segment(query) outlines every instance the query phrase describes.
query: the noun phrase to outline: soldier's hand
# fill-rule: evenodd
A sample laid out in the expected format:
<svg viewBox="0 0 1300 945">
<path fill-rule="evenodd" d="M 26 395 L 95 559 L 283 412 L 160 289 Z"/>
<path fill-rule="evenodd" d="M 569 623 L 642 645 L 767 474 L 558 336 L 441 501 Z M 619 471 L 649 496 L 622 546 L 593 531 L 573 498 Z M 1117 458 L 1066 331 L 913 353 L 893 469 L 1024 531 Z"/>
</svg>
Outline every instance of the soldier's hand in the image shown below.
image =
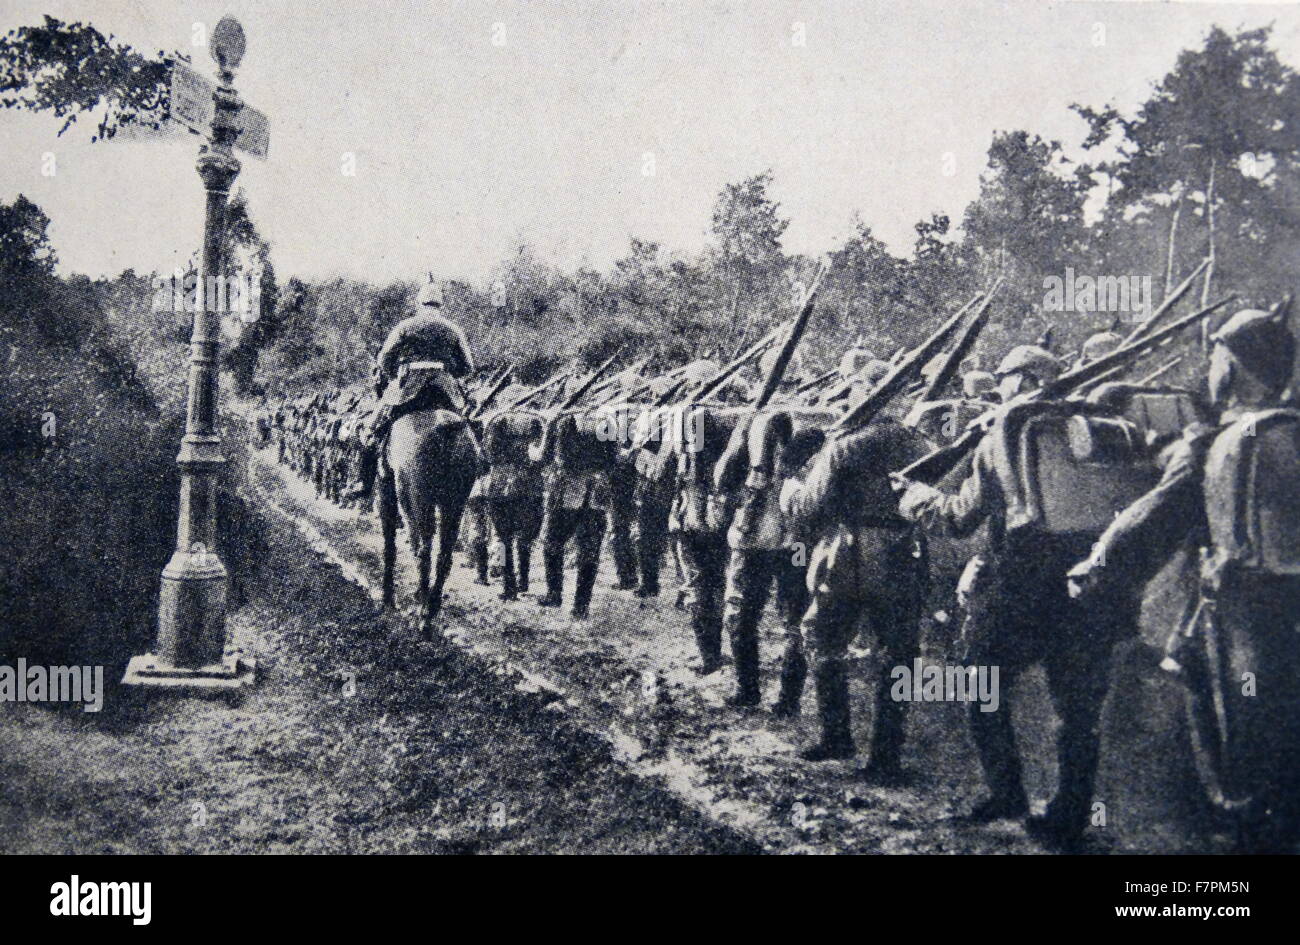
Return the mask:
<svg viewBox="0 0 1300 945">
<path fill-rule="evenodd" d="M 1069 596 L 1073 599 L 1079 599 L 1094 590 L 1098 583 L 1098 573 L 1090 561 L 1083 561 L 1078 564 L 1067 573 L 1067 585 Z"/>
</svg>

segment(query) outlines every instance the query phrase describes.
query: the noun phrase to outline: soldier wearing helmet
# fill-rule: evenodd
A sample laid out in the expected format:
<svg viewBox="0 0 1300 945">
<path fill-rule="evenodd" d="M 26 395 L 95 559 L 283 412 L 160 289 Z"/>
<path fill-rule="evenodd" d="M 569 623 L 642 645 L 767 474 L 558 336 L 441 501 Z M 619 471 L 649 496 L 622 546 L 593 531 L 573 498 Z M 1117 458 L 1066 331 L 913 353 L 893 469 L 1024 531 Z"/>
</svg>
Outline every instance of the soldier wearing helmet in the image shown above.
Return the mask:
<svg viewBox="0 0 1300 945">
<path fill-rule="evenodd" d="M 1118 349 L 1123 343 L 1123 337 L 1111 329 L 1091 335 L 1084 343 L 1076 367 L 1081 367 L 1089 363 L 1096 361 Z"/>
<path fill-rule="evenodd" d="M 1061 366 L 1058 360 L 1044 348 L 1036 345 L 1019 345 L 1011 350 L 1003 359 L 995 373 L 999 393 L 1004 403 L 1019 394 L 1028 392 L 1056 379 L 1061 374 Z"/>
<path fill-rule="evenodd" d="M 391 330 L 375 359 L 373 378 L 375 393 L 382 399 L 372 427 L 375 455 L 379 455 L 391 424 L 405 413 L 437 408 L 463 413 L 467 404 L 461 381 L 474 372 L 474 362 L 462 329 L 440 314 L 444 302 L 442 286 L 431 278 L 418 292 L 416 312 L 400 322 Z M 378 464 L 372 461 L 362 464 L 369 471 L 358 488 L 349 493 L 348 498 L 366 498 L 372 495 Z M 417 382 L 403 383 L 402 367 L 422 361 L 429 366 Z"/>
<path fill-rule="evenodd" d="M 1017 411 L 1000 408 L 971 456 L 971 468 L 955 495 L 922 483 L 910 483 L 899 505 L 900 515 L 936 533 L 965 539 L 987 522 L 988 542 L 977 581 L 972 581 L 962 631 L 966 664 L 999 667 L 1001 702 L 995 709 L 969 702 L 968 720 L 990 796 L 970 810 L 969 819 L 977 823 L 1029 815 L 1016 734 L 1008 707 L 1019 680 L 1031 666 L 1042 664 L 1061 724 L 1057 737 L 1058 791 L 1044 814 L 1026 818 L 1029 834 L 1053 849 L 1078 850 L 1087 827 L 1099 749 L 1098 721 L 1107 691 L 1111 651 L 1117 641 L 1132 633 L 1135 616 L 1121 594 L 1082 606 L 1065 592 L 1065 573 L 1091 546 L 1094 532 L 1056 533 L 1018 523 L 1017 497 L 1004 484 L 1016 481 L 1008 446 L 1016 436 Z M 1003 399 L 1008 401 L 1055 379 L 1061 370 L 1055 358 L 1039 345 L 1020 345 L 1007 354 L 995 373 Z"/>
<path fill-rule="evenodd" d="M 1219 412 L 1217 426 L 1194 424 L 1162 455 L 1163 475 L 1159 484 L 1118 516 L 1087 557 L 1069 572 L 1070 593 L 1092 603 L 1126 589 L 1141 590 L 1176 550 L 1190 543 L 1201 547 L 1201 600 L 1189 620 L 1171 633 L 1162 667 L 1182 676 L 1194 707 L 1190 719 L 1222 718 L 1222 729 L 1208 724 L 1200 734 L 1211 739 L 1216 785 L 1207 784 L 1216 803 L 1232 802 L 1243 852 L 1292 852 L 1300 830 L 1300 734 L 1294 724 L 1300 710 L 1300 539 L 1300 411 L 1281 400 L 1292 376 L 1297 343 L 1285 321 L 1286 304 L 1273 313 L 1248 308 L 1235 314 L 1214 334 L 1208 378 L 1211 403 Z"/>
</svg>

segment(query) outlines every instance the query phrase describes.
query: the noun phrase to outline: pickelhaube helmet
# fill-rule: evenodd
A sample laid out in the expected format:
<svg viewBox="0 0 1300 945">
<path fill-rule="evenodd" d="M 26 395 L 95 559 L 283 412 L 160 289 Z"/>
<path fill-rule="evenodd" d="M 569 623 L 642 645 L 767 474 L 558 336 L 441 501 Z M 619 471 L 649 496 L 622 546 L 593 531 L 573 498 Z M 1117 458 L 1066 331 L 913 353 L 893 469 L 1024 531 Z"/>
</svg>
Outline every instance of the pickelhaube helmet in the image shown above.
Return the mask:
<svg viewBox="0 0 1300 945">
<path fill-rule="evenodd" d="M 1081 351 L 1081 363 L 1089 363 L 1097 360 L 1115 351 L 1123 342 L 1123 337 L 1115 332 L 1108 330 L 1101 332 L 1095 333 L 1086 340 Z"/>
<path fill-rule="evenodd" d="M 1054 380 L 1061 372 L 1061 366 L 1057 359 L 1046 350 L 1036 345 L 1020 345 L 1013 348 L 1003 359 L 995 373 L 998 378 L 1014 373 L 1027 373 L 1032 375 L 1040 382 Z"/>
<path fill-rule="evenodd" d="M 874 353 L 865 347 L 855 346 L 844 353 L 839 363 L 838 370 L 840 375 L 847 378 L 858 373 L 869 363 L 877 359 Z"/>
<path fill-rule="evenodd" d="M 444 302 L 442 285 L 431 277 L 420 289 L 417 296 L 417 304 L 421 306 L 441 307 Z"/>
<path fill-rule="evenodd" d="M 706 358 L 700 358 L 689 363 L 683 368 L 682 376 L 690 383 L 699 383 L 709 380 L 719 372 L 720 368 L 716 361 Z"/>
</svg>

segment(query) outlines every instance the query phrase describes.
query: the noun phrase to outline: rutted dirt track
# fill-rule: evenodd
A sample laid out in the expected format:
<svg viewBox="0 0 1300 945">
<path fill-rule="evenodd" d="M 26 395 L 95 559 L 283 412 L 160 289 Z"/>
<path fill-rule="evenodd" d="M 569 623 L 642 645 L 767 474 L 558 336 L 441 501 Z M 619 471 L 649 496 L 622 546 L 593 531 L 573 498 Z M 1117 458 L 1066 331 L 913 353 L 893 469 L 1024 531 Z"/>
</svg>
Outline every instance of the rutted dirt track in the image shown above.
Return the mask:
<svg viewBox="0 0 1300 945">
<path fill-rule="evenodd" d="M 99 716 L 7 704 L 0 732 L 0 850 L 17 852 L 1038 852 L 1015 823 L 971 827 L 954 818 L 982 791 L 960 706 L 917 705 L 909 718 L 906 789 L 863 786 L 850 762 L 813 765 L 798 761 L 795 750 L 815 736 L 812 715 L 790 724 L 723 708 L 730 673 L 701 680 L 686 667 L 693 651 L 685 614 L 672 608 L 671 593 L 647 605 L 611 589 L 603 572 L 588 622 L 538 608 L 533 598 L 503 604 L 496 588 L 477 587 L 457 557 L 442 621 L 447 641 L 420 644 L 408 619 L 377 616 L 373 596 L 380 567 L 375 523 L 318 500 L 267 451 L 253 457 L 249 477 L 267 518 L 267 553 L 249 602 L 231 617 L 238 639 L 259 658 L 259 684 L 240 704 L 168 699 L 109 705 Z M 1179 759 L 1169 692 L 1135 672 L 1126 710 L 1143 716 L 1115 723 L 1097 794 L 1107 801 L 1108 824 L 1092 838 L 1096 850 L 1207 850 L 1217 845 L 1197 829 L 1197 811 L 1171 799 L 1189 795 Z M 1019 705 L 1034 797 L 1051 795 L 1050 724 L 1038 690 Z M 855 688 L 855 726 L 862 745 L 869 716 L 864 691 Z M 765 677 L 774 686 L 775 635 L 764 649 Z M 410 600 L 412 569 L 404 547 L 401 599 Z"/>
</svg>

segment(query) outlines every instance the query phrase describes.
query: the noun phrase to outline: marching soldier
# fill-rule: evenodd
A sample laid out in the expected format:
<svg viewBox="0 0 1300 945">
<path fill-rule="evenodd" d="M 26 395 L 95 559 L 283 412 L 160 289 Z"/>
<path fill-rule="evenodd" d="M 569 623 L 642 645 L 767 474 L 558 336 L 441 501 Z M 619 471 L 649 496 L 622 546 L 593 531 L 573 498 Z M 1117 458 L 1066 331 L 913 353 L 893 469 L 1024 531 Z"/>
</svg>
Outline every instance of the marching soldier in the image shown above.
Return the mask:
<svg viewBox="0 0 1300 945">
<path fill-rule="evenodd" d="M 1092 606 L 1116 590 L 1144 585 L 1179 547 L 1189 544 L 1202 547 L 1200 601 L 1188 622 L 1172 633 L 1164 668 L 1180 671 L 1205 712 L 1222 720 L 1206 727 L 1219 729 L 1215 753 L 1221 760 L 1219 803 L 1239 808 L 1251 848 L 1289 850 L 1300 828 L 1300 742 L 1294 728 L 1300 713 L 1300 490 L 1300 411 L 1280 403 L 1291 377 L 1297 344 L 1280 312 L 1238 311 L 1215 335 L 1209 370 L 1209 398 L 1220 413 L 1217 426 L 1195 424 L 1165 452 L 1163 478 L 1155 488 L 1124 511 L 1104 533 L 1087 559 L 1069 571 L 1070 592 Z"/>
<path fill-rule="evenodd" d="M 901 777 L 905 706 L 891 699 L 889 678 L 893 666 L 910 664 L 919 651 L 919 621 L 925 597 L 927 565 L 915 528 L 898 514 L 888 471 L 907 465 L 921 453 L 919 437 L 894 419 L 881 417 L 860 432 L 842 437 L 818 454 L 804 482 L 788 479 L 780 497 L 798 536 L 815 542 L 806 581 L 813 600 L 803 619 L 803 630 L 811 648 L 821 729 L 821 740 L 802 755 L 813 762 L 853 756 L 847 666 L 848 650 L 859 620 L 864 617 L 879 643 L 875 687 L 875 723 L 866 775 L 883 783 L 897 783 Z"/>
<path fill-rule="evenodd" d="M 689 428 L 698 431 L 699 442 L 691 442 L 680 436 L 670 440 L 671 453 L 677 464 L 675 480 L 677 487 L 672 516 L 676 526 L 690 591 L 688 601 L 692 627 L 700 657 L 699 675 L 709 675 L 722 667 L 722 617 L 728 553 L 725 522 L 719 521 L 712 489 L 711 474 L 736 422 L 736 413 L 709 407 L 693 407 Z M 687 429 L 687 418 L 683 416 L 682 427 Z M 694 416 L 702 418 L 697 425 Z"/>
<path fill-rule="evenodd" d="M 970 663 L 999 666 L 1001 694 L 997 711 L 985 711 L 977 701 L 969 704 L 971 731 L 991 794 L 968 815 L 974 823 L 1026 816 L 1028 805 L 1010 712 L 1011 692 L 1025 669 L 1042 662 L 1061 723 L 1058 739 L 1059 787 L 1045 814 L 1028 818 L 1026 825 L 1030 834 L 1054 849 L 1076 849 L 1088 818 L 1099 749 L 1098 718 L 1107 689 L 1112 646 L 1135 624 L 1130 604 L 1117 596 L 1083 606 L 1069 597 L 1063 577 L 1071 565 L 1089 552 L 1094 535 L 1079 533 L 1051 533 L 1030 527 L 1008 528 L 1008 496 L 1002 487 L 1007 461 L 1001 448 L 1003 416 L 974 449 L 972 469 L 954 496 L 922 483 L 912 483 L 902 497 L 899 513 L 930 530 L 966 538 L 985 520 L 989 525 L 989 545 L 978 579 L 973 581 L 963 634 Z M 1058 377 L 1060 362 L 1039 346 L 1021 345 L 1006 355 L 996 374 L 1004 402 Z"/>
<path fill-rule="evenodd" d="M 562 604 L 564 552 L 568 540 L 573 539 L 577 548 L 576 581 L 571 614 L 576 620 L 587 617 L 596 578 L 611 497 L 611 477 L 618 460 L 618 439 L 608 437 L 601 419 L 585 413 L 564 413 L 551 421 L 541 443 L 531 453 L 533 459 L 546 465 L 545 517 L 543 527 L 543 560 L 547 590 L 539 605 L 556 608 Z"/>
<path fill-rule="evenodd" d="M 726 536 L 731 551 L 727 569 L 724 623 L 732 643 L 737 689 L 729 704 L 736 708 L 756 707 L 760 700 L 758 623 L 774 582 L 786 640 L 779 697 L 773 712 L 786 717 L 798 715 L 807 669 L 799 623 L 808 604 L 804 565 L 793 550 L 781 509 L 776 483 L 795 474 L 821 448 L 825 432 L 811 427 L 796 434 L 792 418 L 787 410 L 760 413 L 737 426 L 714 472 L 714 491 L 721 495 L 743 493 Z"/>
<path fill-rule="evenodd" d="M 398 323 L 389 333 L 376 358 L 373 375 L 375 393 L 382 399 L 371 429 L 374 458 L 363 463 L 365 478 L 350 497 L 365 499 L 372 495 L 378 471 L 378 458 L 392 423 L 404 414 L 435 407 L 463 413 L 467 402 L 460 381 L 474 371 L 474 363 L 462 329 L 438 313 L 444 304 L 441 285 L 431 280 L 420 291 L 417 300 L 419 311 Z M 400 368 L 412 362 L 431 362 L 441 366 L 418 384 L 401 383 Z"/>
</svg>

